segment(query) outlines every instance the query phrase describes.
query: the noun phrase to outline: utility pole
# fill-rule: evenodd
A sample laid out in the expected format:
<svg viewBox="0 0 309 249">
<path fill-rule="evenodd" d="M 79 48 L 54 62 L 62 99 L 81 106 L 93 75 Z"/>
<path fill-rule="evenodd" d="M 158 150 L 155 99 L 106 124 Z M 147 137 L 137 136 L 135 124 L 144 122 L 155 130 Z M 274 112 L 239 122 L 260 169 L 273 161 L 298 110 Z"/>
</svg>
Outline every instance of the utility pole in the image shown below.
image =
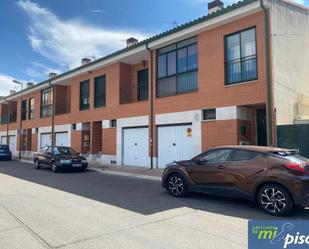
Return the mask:
<svg viewBox="0 0 309 249">
<path fill-rule="evenodd" d="M 23 94 L 23 83 L 20 82 L 16 80 L 13 80 L 13 83 L 19 84 L 21 86 L 20 97 L 20 114 L 19 131 L 19 159 L 21 159 L 22 151 L 22 114 L 23 108 L 22 110 Z"/>
</svg>

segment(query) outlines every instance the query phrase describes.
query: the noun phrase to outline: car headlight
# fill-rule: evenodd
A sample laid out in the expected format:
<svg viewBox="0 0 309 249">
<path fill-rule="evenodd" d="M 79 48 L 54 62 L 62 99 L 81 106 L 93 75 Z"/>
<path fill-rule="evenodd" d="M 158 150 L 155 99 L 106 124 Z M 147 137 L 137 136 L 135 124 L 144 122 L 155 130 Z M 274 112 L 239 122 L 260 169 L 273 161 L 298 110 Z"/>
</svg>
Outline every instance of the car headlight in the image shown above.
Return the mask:
<svg viewBox="0 0 309 249">
<path fill-rule="evenodd" d="M 82 160 L 82 163 L 87 163 L 87 160 L 85 159 L 86 160 Z"/>
<path fill-rule="evenodd" d="M 63 164 L 70 164 L 71 162 L 71 160 L 60 160 L 60 163 Z"/>
</svg>

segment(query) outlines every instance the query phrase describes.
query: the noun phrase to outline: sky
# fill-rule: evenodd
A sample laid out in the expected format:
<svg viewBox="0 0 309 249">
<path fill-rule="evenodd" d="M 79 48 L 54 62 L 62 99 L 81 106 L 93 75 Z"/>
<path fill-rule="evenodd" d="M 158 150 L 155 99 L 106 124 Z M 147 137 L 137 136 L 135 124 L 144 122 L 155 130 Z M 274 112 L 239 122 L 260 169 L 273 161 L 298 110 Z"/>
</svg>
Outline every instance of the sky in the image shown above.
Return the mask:
<svg viewBox="0 0 309 249">
<path fill-rule="evenodd" d="M 1 32 L 0 51 L 0 96 L 6 96 L 11 89 L 18 90 L 20 86 L 12 83 L 13 79 L 23 82 L 32 82 L 37 83 L 47 79 L 50 72 L 60 73 L 79 66 L 82 57 L 98 58 L 125 47 L 125 40 L 132 36 L 140 40 L 159 33 L 180 24 L 190 21 L 207 13 L 207 0 L 112 0 L 1 0 L 0 5 L 0 28 Z M 294 0 L 297 2 L 309 6 L 309 0 Z M 225 6 L 237 2 L 233 0 L 223 1 Z"/>
</svg>

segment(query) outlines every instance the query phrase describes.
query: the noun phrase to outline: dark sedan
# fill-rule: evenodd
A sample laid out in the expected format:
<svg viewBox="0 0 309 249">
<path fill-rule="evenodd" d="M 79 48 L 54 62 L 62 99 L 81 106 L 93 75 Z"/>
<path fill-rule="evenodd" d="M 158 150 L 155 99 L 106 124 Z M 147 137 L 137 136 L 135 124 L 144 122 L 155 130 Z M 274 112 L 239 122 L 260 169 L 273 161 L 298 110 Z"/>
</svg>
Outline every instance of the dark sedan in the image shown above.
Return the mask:
<svg viewBox="0 0 309 249">
<path fill-rule="evenodd" d="M 2 159 L 11 160 L 12 156 L 12 152 L 10 151 L 9 146 L 5 145 L 0 145 L 0 159 Z"/>
<path fill-rule="evenodd" d="M 52 171 L 55 172 L 59 171 L 61 169 L 77 169 L 83 172 L 87 168 L 88 164 L 87 159 L 79 154 L 73 149 L 69 147 L 55 146 L 54 147 L 50 146 L 42 147 L 39 152 L 35 153 L 33 158 L 36 169 L 40 169 L 43 166 L 51 167 Z"/>
</svg>

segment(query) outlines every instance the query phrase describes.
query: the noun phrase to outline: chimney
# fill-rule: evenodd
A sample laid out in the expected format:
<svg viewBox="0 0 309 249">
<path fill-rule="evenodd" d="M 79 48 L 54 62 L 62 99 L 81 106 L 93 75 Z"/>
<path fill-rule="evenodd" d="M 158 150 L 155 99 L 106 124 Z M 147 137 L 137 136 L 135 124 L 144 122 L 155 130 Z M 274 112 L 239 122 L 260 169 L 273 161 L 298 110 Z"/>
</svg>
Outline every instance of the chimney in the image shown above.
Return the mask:
<svg viewBox="0 0 309 249">
<path fill-rule="evenodd" d="M 10 90 L 9 93 L 11 95 L 15 94 L 17 92 L 14 90 Z"/>
<path fill-rule="evenodd" d="M 215 0 L 208 3 L 208 14 L 211 14 L 219 10 L 222 10 L 224 6 L 223 7 L 223 2 L 222 2 L 219 0 Z"/>
<path fill-rule="evenodd" d="M 28 82 L 26 85 L 27 88 L 33 86 L 35 84 L 31 82 Z"/>
<path fill-rule="evenodd" d="M 53 72 L 50 72 L 49 75 L 49 79 L 53 78 L 57 76 L 57 74 Z"/>
<path fill-rule="evenodd" d="M 81 65 L 83 65 L 87 64 L 91 62 L 91 59 L 89 58 L 85 58 L 87 57 L 81 59 Z"/>
<path fill-rule="evenodd" d="M 126 43 L 127 47 L 129 47 L 136 44 L 137 42 L 138 44 L 138 40 L 136 38 L 132 37 L 128 39 L 127 38 Z"/>
</svg>

